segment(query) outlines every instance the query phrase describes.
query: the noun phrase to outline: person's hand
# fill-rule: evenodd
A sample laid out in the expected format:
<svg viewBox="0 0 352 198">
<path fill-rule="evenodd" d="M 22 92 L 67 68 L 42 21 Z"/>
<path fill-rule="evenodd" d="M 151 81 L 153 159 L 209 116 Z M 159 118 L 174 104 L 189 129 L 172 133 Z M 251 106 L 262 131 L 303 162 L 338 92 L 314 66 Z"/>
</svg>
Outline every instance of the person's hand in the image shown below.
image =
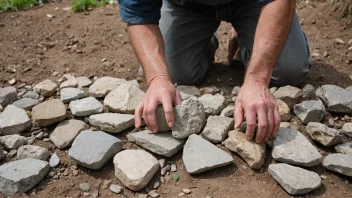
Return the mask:
<svg viewBox="0 0 352 198">
<path fill-rule="evenodd" d="M 274 97 L 268 88 L 266 84 L 260 82 L 252 81 L 247 81 L 242 86 L 238 95 L 236 99 L 235 106 L 234 116 L 235 124 L 235 128 L 239 128 L 241 125 L 245 115 L 247 125 L 246 134 L 246 138 L 248 141 L 252 139 L 254 135 L 256 124 L 256 118 L 258 118 L 258 129 L 255 140 L 258 143 L 266 141 L 271 137 L 275 137 L 278 132 L 280 124 L 280 116 L 277 103 Z"/>
<path fill-rule="evenodd" d="M 142 115 L 149 130 L 153 132 L 158 132 L 158 127 L 156 119 L 156 109 L 159 104 L 162 104 L 164 109 L 165 115 L 166 120 L 170 129 L 174 123 L 174 118 L 173 105 L 178 105 L 182 102 L 180 94 L 170 80 L 166 77 L 157 77 L 150 82 L 150 85 L 142 102 L 138 106 L 135 111 L 135 127 L 138 128 L 142 125 Z"/>
</svg>

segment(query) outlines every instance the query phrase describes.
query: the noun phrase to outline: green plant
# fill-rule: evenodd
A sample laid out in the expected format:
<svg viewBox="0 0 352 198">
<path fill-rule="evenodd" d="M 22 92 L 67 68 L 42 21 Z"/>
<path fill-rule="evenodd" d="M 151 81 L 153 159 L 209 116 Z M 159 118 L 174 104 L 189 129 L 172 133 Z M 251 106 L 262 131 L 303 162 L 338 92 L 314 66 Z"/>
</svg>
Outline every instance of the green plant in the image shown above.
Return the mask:
<svg viewBox="0 0 352 198">
<path fill-rule="evenodd" d="M 39 4 L 39 0 L 0 0 L 0 11 L 3 11 L 10 10 L 10 9 L 18 11 L 19 9 L 31 7 Z"/>
<path fill-rule="evenodd" d="M 104 0 L 97 2 L 99 1 L 91 0 L 72 0 L 72 9 L 76 12 L 80 12 L 85 11 L 89 8 L 96 7 L 98 7 L 106 5 L 109 1 L 110 0 Z"/>
</svg>

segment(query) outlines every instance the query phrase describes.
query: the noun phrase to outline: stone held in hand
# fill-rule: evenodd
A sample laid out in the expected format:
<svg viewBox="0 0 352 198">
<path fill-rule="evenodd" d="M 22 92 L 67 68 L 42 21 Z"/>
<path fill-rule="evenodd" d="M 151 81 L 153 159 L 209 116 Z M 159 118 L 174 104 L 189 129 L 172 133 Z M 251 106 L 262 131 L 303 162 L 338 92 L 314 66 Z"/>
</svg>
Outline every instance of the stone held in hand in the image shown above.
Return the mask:
<svg viewBox="0 0 352 198">
<path fill-rule="evenodd" d="M 326 111 L 324 105 L 321 100 L 312 100 L 308 101 L 305 101 L 299 104 L 297 104 L 294 106 L 294 110 L 295 114 L 299 117 L 302 122 L 302 123 L 307 124 L 310 122 L 320 122 L 324 117 L 326 113 Z"/>
<path fill-rule="evenodd" d="M 307 125 L 306 129 L 311 138 L 316 141 L 327 147 L 336 145 L 337 144 L 342 142 L 342 138 L 341 131 L 337 129 L 327 127 L 327 126 L 318 122 L 311 122 Z"/>
<path fill-rule="evenodd" d="M 158 132 L 166 132 L 171 130 L 171 129 L 168 125 L 167 121 L 166 120 L 164 109 L 162 105 L 159 105 L 156 110 L 156 119 L 158 126 Z M 172 110 L 173 112 L 173 109 Z"/>
</svg>

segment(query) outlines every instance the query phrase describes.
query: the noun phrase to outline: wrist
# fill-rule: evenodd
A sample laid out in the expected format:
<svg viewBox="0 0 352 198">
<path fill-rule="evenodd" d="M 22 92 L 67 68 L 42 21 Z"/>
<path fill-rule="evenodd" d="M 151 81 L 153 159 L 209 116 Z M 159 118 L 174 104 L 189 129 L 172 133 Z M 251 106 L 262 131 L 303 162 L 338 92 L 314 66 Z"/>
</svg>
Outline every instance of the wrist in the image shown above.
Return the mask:
<svg viewBox="0 0 352 198">
<path fill-rule="evenodd" d="M 244 80 L 244 84 L 249 83 L 254 83 L 262 85 L 266 87 L 268 87 L 270 83 L 271 78 L 269 77 L 257 75 L 251 74 L 247 74 Z"/>
<path fill-rule="evenodd" d="M 163 74 L 159 74 L 161 75 L 156 75 L 152 77 L 148 80 L 148 86 L 149 86 L 154 82 L 160 79 L 168 81 L 171 83 L 171 77 L 170 79 L 169 75 Z"/>
</svg>

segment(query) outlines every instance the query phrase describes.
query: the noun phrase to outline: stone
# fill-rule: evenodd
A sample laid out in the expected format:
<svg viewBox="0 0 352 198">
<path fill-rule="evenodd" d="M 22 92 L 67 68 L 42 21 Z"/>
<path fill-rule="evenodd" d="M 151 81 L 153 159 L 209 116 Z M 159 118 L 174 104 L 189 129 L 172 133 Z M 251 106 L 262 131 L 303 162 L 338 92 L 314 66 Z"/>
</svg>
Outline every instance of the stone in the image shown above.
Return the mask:
<svg viewBox="0 0 352 198">
<path fill-rule="evenodd" d="M 336 152 L 346 154 L 351 154 L 352 156 L 352 142 L 344 142 L 346 143 L 339 144 L 335 146 L 335 148 Z"/>
<path fill-rule="evenodd" d="M 342 142 L 342 139 L 341 130 L 336 129 L 327 127 L 327 126 L 318 122 L 309 122 L 306 128 L 307 132 L 313 140 L 318 142 L 323 145 L 327 147 L 336 145 L 337 144 Z"/>
<path fill-rule="evenodd" d="M 58 149 L 63 149 L 67 147 L 70 146 L 76 137 L 80 132 L 89 128 L 89 126 L 82 121 L 78 120 L 67 120 L 60 122 L 50 136 L 50 139 Z"/>
<path fill-rule="evenodd" d="M 5 106 L 12 103 L 14 101 L 18 98 L 17 93 L 17 92 L 16 88 L 10 86 L 8 87 L 0 88 L 0 104 L 4 106 Z"/>
<path fill-rule="evenodd" d="M 169 164 L 167 165 L 161 169 L 161 175 L 163 176 L 168 172 L 171 170 L 171 166 Z"/>
<path fill-rule="evenodd" d="M 226 104 L 226 100 L 222 95 L 218 94 L 214 95 L 208 94 L 204 95 L 202 95 L 199 99 L 199 101 L 203 104 L 204 108 L 204 110 L 207 116 L 210 115 L 217 115 L 222 111 Z"/>
<path fill-rule="evenodd" d="M 128 82 L 125 83 L 130 84 L 139 88 L 139 84 L 137 80 L 133 79 L 135 80 L 126 81 Z"/>
<path fill-rule="evenodd" d="M 319 152 L 309 141 L 305 136 L 298 131 L 293 129 L 288 128 L 280 127 L 278 135 L 272 142 L 273 149 L 272 150 L 272 157 L 277 161 L 295 165 L 310 167 L 320 164 L 322 156 Z"/>
<path fill-rule="evenodd" d="M 12 158 L 17 154 L 17 150 L 15 149 L 11 149 L 13 150 L 10 150 L 6 156 L 6 158 Z"/>
<path fill-rule="evenodd" d="M 178 91 L 181 93 L 182 93 L 193 96 L 198 97 L 202 96 L 201 95 L 201 91 L 198 88 L 194 86 L 180 85 L 178 86 L 177 87 Z"/>
<path fill-rule="evenodd" d="M 119 194 L 122 192 L 123 188 L 121 186 L 113 184 L 111 184 L 109 189 L 114 193 Z"/>
<path fill-rule="evenodd" d="M 240 91 L 240 87 L 239 86 L 235 86 L 232 91 L 231 94 L 233 96 L 237 96 L 238 95 Z"/>
<path fill-rule="evenodd" d="M 29 91 L 25 93 L 22 97 L 23 98 L 38 99 L 39 98 L 39 94 L 37 92 L 33 91 Z"/>
<path fill-rule="evenodd" d="M 78 84 L 78 88 L 81 88 L 90 86 L 92 83 L 92 82 L 88 77 L 80 76 L 82 77 L 77 77 L 76 79 Z"/>
<path fill-rule="evenodd" d="M 283 163 L 279 163 L 277 164 L 270 164 L 268 170 L 271 175 L 286 191 L 288 193 L 291 195 L 302 195 L 310 192 L 320 187 L 321 185 L 321 179 L 319 175 L 317 173 Z"/>
<path fill-rule="evenodd" d="M 208 87 L 204 87 L 200 89 L 201 93 L 201 95 L 209 94 L 214 95 L 220 92 L 220 90 L 215 86 L 212 86 Z"/>
<path fill-rule="evenodd" d="M 273 87 L 269 89 L 272 94 L 273 94 L 279 89 L 277 87 Z"/>
<path fill-rule="evenodd" d="M 156 118 L 158 126 L 158 132 L 166 132 L 171 130 L 171 129 L 168 125 L 167 121 L 166 120 L 164 109 L 162 105 L 159 105 L 156 110 Z"/>
<path fill-rule="evenodd" d="M 25 193 L 39 183 L 48 173 L 50 168 L 48 162 L 30 158 L 14 161 L 4 164 L 0 168 L 0 180 L 3 182 L 0 182 L 0 192 L 6 195 L 11 195 Z"/>
<path fill-rule="evenodd" d="M 263 166 L 266 155 L 266 147 L 264 142 L 259 144 L 252 141 L 248 141 L 245 134 L 236 130 L 234 130 L 229 132 L 229 138 L 224 141 L 224 143 L 225 147 L 241 156 L 252 169 L 259 169 Z"/>
<path fill-rule="evenodd" d="M 352 92 L 352 86 L 350 86 L 346 88 L 346 90 Z"/>
<path fill-rule="evenodd" d="M 171 170 L 169 171 L 174 172 L 178 171 L 177 170 L 177 165 L 175 164 L 171 164 Z"/>
<path fill-rule="evenodd" d="M 27 143 L 27 139 L 26 137 L 15 134 L 16 135 L 10 135 L 0 136 L 0 144 L 5 150 L 9 150 L 16 149 L 26 144 Z"/>
<path fill-rule="evenodd" d="M 73 115 L 80 117 L 89 116 L 94 114 L 101 113 L 103 110 L 103 105 L 96 99 L 92 97 L 87 97 L 89 98 L 84 98 L 79 100 L 71 101 L 69 105 L 71 111 Z"/>
<path fill-rule="evenodd" d="M 113 162 L 115 169 L 115 175 L 124 186 L 134 191 L 138 191 L 144 189 L 150 181 L 159 168 L 159 164 L 156 158 L 147 152 L 143 150 L 125 150 L 115 155 Z"/>
<path fill-rule="evenodd" d="M 27 98 L 23 98 L 21 99 L 20 99 L 14 102 L 13 105 L 19 108 L 23 109 L 27 111 L 29 111 L 35 106 L 39 103 L 39 101 L 35 99 Z"/>
<path fill-rule="evenodd" d="M 174 109 L 174 118 L 175 122 L 173 127 L 172 128 L 172 134 L 175 138 L 182 139 L 187 138 L 189 135 L 199 133 L 203 127 L 205 123 L 205 115 L 204 108 L 202 104 L 199 100 L 193 98 L 189 98 L 189 99 L 182 101 L 181 105 L 176 106 Z"/>
<path fill-rule="evenodd" d="M 104 102 L 105 107 L 110 111 L 118 113 L 134 114 L 134 112 L 136 108 L 143 99 L 145 95 L 145 93 L 137 87 L 131 84 L 126 83 L 121 85 L 117 88 L 113 90 L 105 97 Z"/>
<path fill-rule="evenodd" d="M 160 182 L 155 182 L 153 185 L 153 189 L 155 189 L 159 188 L 160 184 Z"/>
<path fill-rule="evenodd" d="M 335 172 L 351 177 L 352 177 L 352 155 L 350 154 L 343 154 L 339 153 L 337 154 L 330 154 L 326 157 L 324 158 L 323 162 L 323 166 L 329 170 Z"/>
<path fill-rule="evenodd" d="M 350 92 L 342 88 L 335 85 L 324 85 L 320 88 L 320 92 L 317 94 L 327 107 L 328 111 L 338 113 L 344 113 L 351 114 L 352 112 L 352 92 Z"/>
<path fill-rule="evenodd" d="M 73 79 L 69 79 L 61 83 L 60 88 L 60 89 L 67 88 L 74 88 L 78 87 L 78 82 L 74 77 Z"/>
<path fill-rule="evenodd" d="M 302 90 L 302 98 L 305 100 L 315 100 L 317 98 L 316 93 L 316 91 L 313 85 L 309 84 L 308 84 L 304 86 Z"/>
<path fill-rule="evenodd" d="M 82 191 L 87 192 L 89 191 L 91 187 L 89 183 L 81 183 L 79 186 Z"/>
<path fill-rule="evenodd" d="M 282 100 L 278 99 L 276 99 L 277 105 L 278 103 L 279 110 L 281 121 L 282 122 L 286 122 L 290 120 L 291 118 L 291 114 L 289 106 L 284 102 Z"/>
<path fill-rule="evenodd" d="M 125 114 L 113 113 L 104 113 L 100 114 L 92 115 L 89 118 L 89 123 L 98 129 L 104 131 L 114 133 L 118 133 L 123 131 L 129 128 L 134 126 L 134 115 Z"/>
<path fill-rule="evenodd" d="M 149 196 L 153 198 L 156 198 L 160 196 L 157 192 L 156 190 L 152 190 L 148 193 L 148 197 Z"/>
<path fill-rule="evenodd" d="M 5 135 L 18 134 L 30 128 L 31 126 L 31 122 L 25 110 L 19 108 L 13 105 L 8 105 L 5 109 L 0 115 L 0 129 L 1 135 Z"/>
<path fill-rule="evenodd" d="M 33 87 L 33 90 L 39 94 L 45 97 L 49 97 L 54 95 L 56 92 L 58 87 L 56 83 L 52 82 L 52 81 L 47 79 L 39 83 Z"/>
<path fill-rule="evenodd" d="M 32 158 L 45 161 L 49 158 L 50 154 L 50 152 L 45 148 L 39 146 L 31 145 L 24 145 L 19 148 L 17 152 L 17 159 Z"/>
<path fill-rule="evenodd" d="M 115 89 L 122 84 L 126 83 L 127 82 L 126 80 L 117 78 L 109 77 L 106 76 L 98 79 L 89 87 L 89 91 L 90 95 L 96 98 L 103 97 L 105 97 L 110 92 Z"/>
<path fill-rule="evenodd" d="M 188 194 L 192 193 L 191 192 L 191 190 L 189 189 L 182 189 L 183 193 Z"/>
<path fill-rule="evenodd" d="M 274 95 L 276 99 L 280 99 L 286 103 L 290 108 L 291 110 L 295 104 L 296 104 L 301 100 L 302 96 L 302 90 L 298 88 L 290 86 L 283 86 L 285 87 L 280 87 L 274 94 Z"/>
<path fill-rule="evenodd" d="M 177 153 L 178 151 L 182 149 L 183 146 L 185 141 L 177 139 L 172 136 L 171 132 L 159 133 L 153 133 L 149 130 L 145 130 L 140 132 L 134 133 L 127 135 L 128 140 L 135 143 L 140 146 L 152 152 L 166 157 L 170 157 Z"/>
<path fill-rule="evenodd" d="M 60 98 L 64 103 L 68 103 L 75 100 L 81 99 L 87 97 L 87 96 L 84 92 L 84 91 L 78 88 L 62 88 L 60 92 Z"/>
<path fill-rule="evenodd" d="M 60 163 L 60 159 L 56 153 L 54 153 L 51 157 L 49 161 L 49 164 L 51 168 L 53 168 L 57 167 Z"/>
<path fill-rule="evenodd" d="M 195 134 L 189 136 L 187 141 L 184 147 L 183 154 L 182 159 L 183 157 L 183 162 L 188 173 L 193 174 L 197 174 L 213 169 L 227 165 L 232 163 L 233 159 L 231 155 L 224 151 L 220 149 L 211 143 L 206 140 Z"/>
<path fill-rule="evenodd" d="M 228 132 L 234 128 L 234 122 L 233 118 L 231 118 L 220 116 L 209 116 L 207 120 L 207 123 L 201 135 L 203 138 L 213 143 L 219 143 L 223 141 L 224 141 L 228 134 Z"/>
<path fill-rule="evenodd" d="M 180 197 L 185 196 L 185 193 L 182 192 L 178 194 L 177 197 Z"/>
<path fill-rule="evenodd" d="M 352 123 L 346 123 L 342 126 L 342 130 L 345 135 L 349 137 L 352 137 Z"/>
<path fill-rule="evenodd" d="M 44 127 L 48 126 L 61 121 L 65 119 L 66 117 L 66 108 L 62 101 L 59 99 L 51 99 L 37 105 L 32 108 L 32 112 L 31 113 L 33 121 L 33 122 L 39 126 Z"/>
<path fill-rule="evenodd" d="M 77 136 L 68 152 L 70 158 L 79 164 L 85 167 L 92 169 L 99 169 L 107 162 L 117 153 L 122 149 L 122 142 L 117 138 L 101 131 L 96 131 L 84 130 Z"/>
<path fill-rule="evenodd" d="M 305 101 L 299 104 L 296 104 L 294 107 L 294 112 L 300 119 L 302 123 L 307 124 L 310 122 L 320 122 L 324 117 L 326 113 L 326 111 L 324 105 L 321 100 L 312 100 L 308 101 Z"/>
<path fill-rule="evenodd" d="M 220 116 L 231 117 L 233 117 L 234 113 L 234 106 L 235 105 L 231 104 L 229 105 L 222 110 Z"/>
<path fill-rule="evenodd" d="M 35 136 L 36 139 L 41 140 L 44 138 L 44 132 L 41 132 Z"/>
</svg>

